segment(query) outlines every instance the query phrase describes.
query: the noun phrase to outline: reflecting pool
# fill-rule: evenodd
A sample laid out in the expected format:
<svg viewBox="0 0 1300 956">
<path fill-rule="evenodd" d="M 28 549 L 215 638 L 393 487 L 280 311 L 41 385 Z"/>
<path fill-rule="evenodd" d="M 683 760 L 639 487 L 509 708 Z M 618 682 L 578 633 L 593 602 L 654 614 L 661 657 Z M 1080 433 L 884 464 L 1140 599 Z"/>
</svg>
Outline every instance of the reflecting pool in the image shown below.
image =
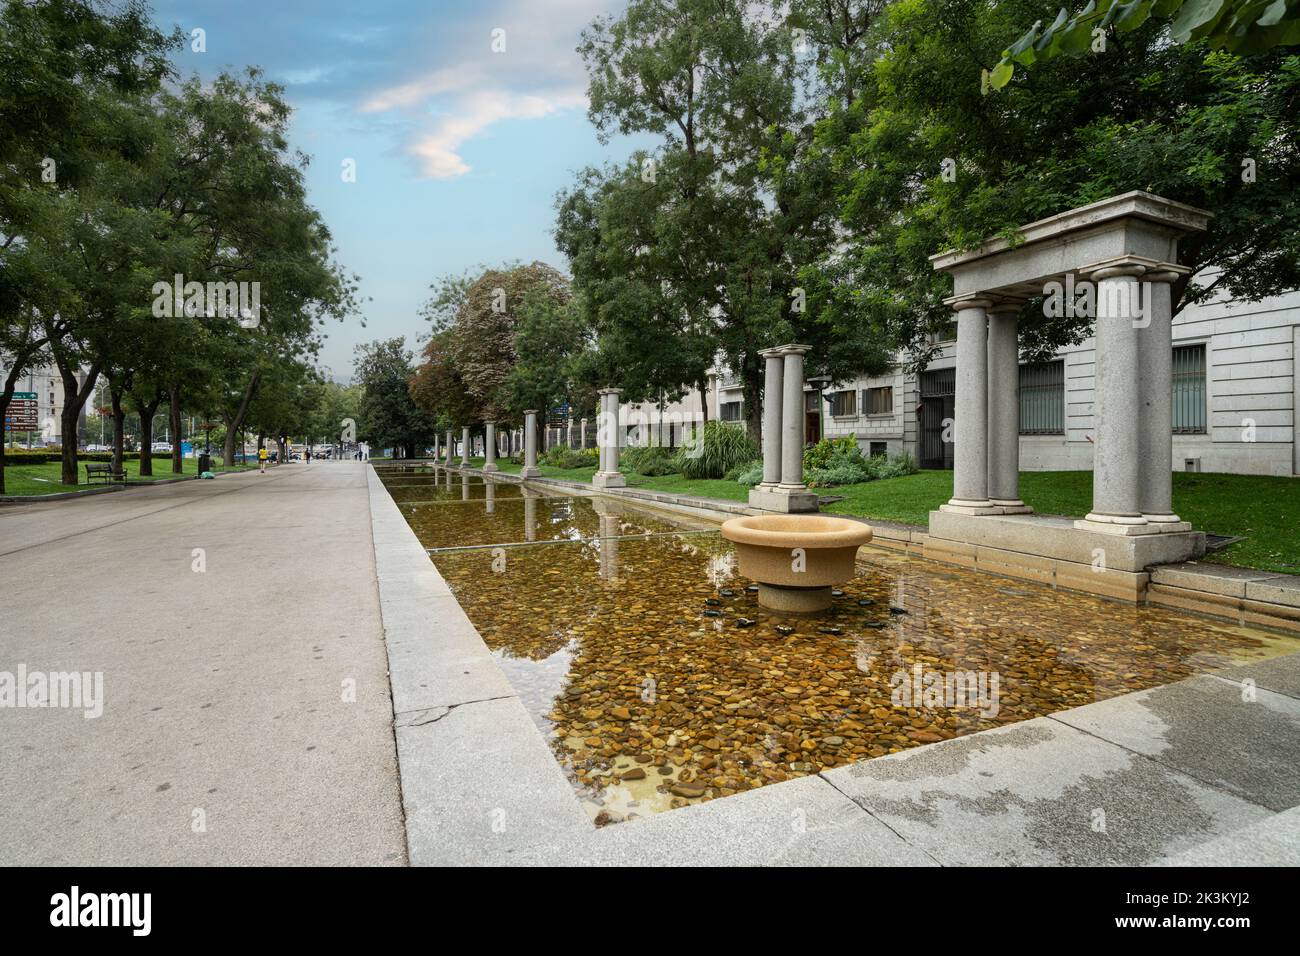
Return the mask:
<svg viewBox="0 0 1300 956">
<path fill-rule="evenodd" d="M 1128 605 L 869 548 L 824 617 L 785 619 L 760 607 L 748 581 L 737 576 L 732 548 L 711 525 L 632 506 L 625 498 L 499 495 L 515 485 L 489 480 L 478 498 L 400 505 L 422 543 L 435 551 L 431 556 L 549 742 L 594 820 L 601 824 L 625 820 L 1178 680 L 1232 662 L 1300 650 L 1296 639 L 1166 609 Z M 413 479 L 380 473 L 396 487 Z"/>
</svg>

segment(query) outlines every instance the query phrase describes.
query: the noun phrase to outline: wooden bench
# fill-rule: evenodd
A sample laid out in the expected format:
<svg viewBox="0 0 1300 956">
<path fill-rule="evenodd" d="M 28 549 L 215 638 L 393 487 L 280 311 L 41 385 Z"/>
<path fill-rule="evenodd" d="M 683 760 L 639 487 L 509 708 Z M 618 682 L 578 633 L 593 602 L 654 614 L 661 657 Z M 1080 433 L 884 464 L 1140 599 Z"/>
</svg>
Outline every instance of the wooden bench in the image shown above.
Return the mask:
<svg viewBox="0 0 1300 956">
<path fill-rule="evenodd" d="M 106 484 L 115 481 L 125 482 L 126 476 L 124 472 L 120 473 L 113 472 L 111 463 L 97 462 L 87 462 L 85 466 L 88 484 L 95 484 L 97 479 Z"/>
</svg>

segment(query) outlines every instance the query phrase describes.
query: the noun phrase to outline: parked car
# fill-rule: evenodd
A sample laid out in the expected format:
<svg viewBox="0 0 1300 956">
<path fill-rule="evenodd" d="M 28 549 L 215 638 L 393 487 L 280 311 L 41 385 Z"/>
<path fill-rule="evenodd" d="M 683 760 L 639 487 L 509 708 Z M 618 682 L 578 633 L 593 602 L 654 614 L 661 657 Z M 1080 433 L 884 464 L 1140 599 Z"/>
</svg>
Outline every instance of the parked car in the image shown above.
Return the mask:
<svg viewBox="0 0 1300 956">
<path fill-rule="evenodd" d="M 161 453 L 170 454 L 174 451 L 171 442 L 153 442 L 151 446 L 151 451 L 154 453 Z"/>
<path fill-rule="evenodd" d="M 108 452 L 112 451 L 112 447 L 110 445 L 100 444 L 88 444 L 85 450 L 88 452 L 95 453 Z"/>
</svg>

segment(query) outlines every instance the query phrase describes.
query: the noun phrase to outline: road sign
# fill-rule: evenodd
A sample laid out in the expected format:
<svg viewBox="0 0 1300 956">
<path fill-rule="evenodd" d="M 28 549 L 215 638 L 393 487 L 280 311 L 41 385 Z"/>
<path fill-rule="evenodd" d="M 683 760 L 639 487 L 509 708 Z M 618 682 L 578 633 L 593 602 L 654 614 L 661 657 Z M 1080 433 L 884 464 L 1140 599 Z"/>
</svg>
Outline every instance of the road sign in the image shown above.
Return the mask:
<svg viewBox="0 0 1300 956">
<path fill-rule="evenodd" d="M 37 395 L 33 392 L 15 392 L 6 410 L 5 417 L 5 430 L 10 431 L 40 431 Z"/>
</svg>

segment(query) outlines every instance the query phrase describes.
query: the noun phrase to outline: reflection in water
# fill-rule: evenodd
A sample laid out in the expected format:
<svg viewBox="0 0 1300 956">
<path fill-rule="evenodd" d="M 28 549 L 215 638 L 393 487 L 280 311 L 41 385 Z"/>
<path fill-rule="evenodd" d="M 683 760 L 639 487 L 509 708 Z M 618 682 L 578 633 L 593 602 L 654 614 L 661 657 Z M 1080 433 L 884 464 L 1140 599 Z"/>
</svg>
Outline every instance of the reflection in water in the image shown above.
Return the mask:
<svg viewBox="0 0 1300 956">
<path fill-rule="evenodd" d="M 669 517 L 638 511 L 619 499 L 530 497 L 479 507 L 478 502 L 402 507 L 427 548 L 537 540 L 538 546 L 513 548 L 503 573 L 493 573 L 491 549 L 437 553 L 434 561 L 530 710 L 593 817 L 604 823 L 728 795 L 758 786 L 1167 683 L 1229 662 L 1299 649 L 1294 639 L 1160 608 L 1131 606 L 871 549 L 828 613 L 815 619 L 783 619 L 760 607 L 735 570 L 733 550 L 716 532 L 675 534 Z M 996 675 L 996 708 L 957 705 L 941 693 L 900 700 L 897 690 L 915 675 Z"/>
</svg>

